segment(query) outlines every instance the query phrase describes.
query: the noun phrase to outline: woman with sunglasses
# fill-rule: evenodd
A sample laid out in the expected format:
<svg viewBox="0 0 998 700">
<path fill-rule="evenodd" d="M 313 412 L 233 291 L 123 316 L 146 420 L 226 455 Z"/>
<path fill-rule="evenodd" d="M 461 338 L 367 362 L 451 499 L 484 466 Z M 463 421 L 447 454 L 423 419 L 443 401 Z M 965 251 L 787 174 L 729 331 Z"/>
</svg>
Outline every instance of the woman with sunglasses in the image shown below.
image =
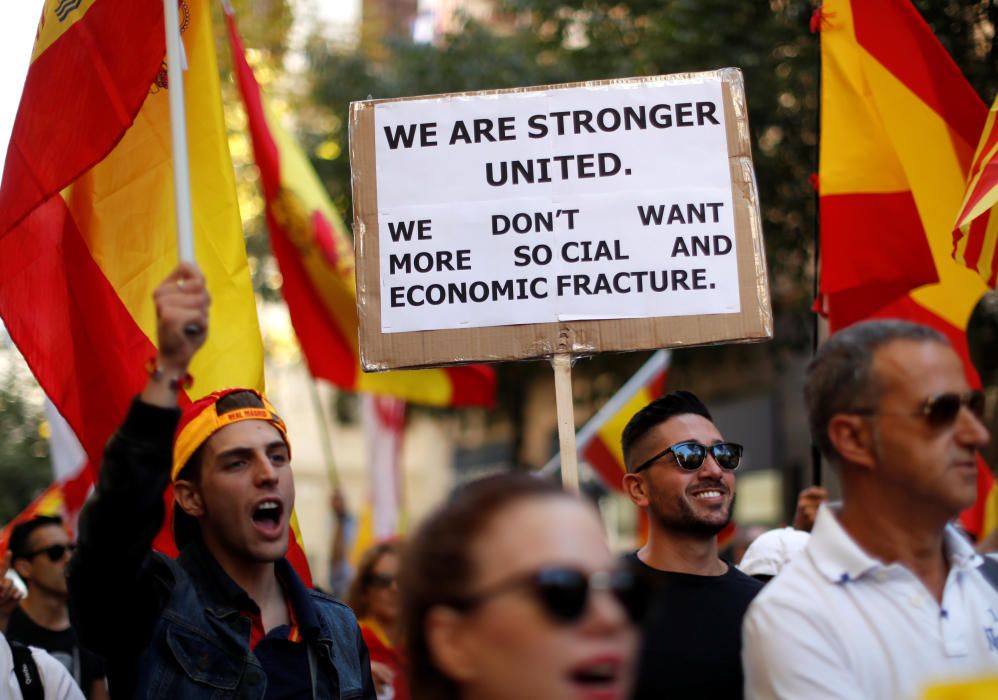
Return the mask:
<svg viewBox="0 0 998 700">
<path fill-rule="evenodd" d="M 423 523 L 406 548 L 402 572 L 402 603 L 404 634 L 410 661 L 410 686 L 413 700 L 523 700 L 527 698 L 617 700 L 629 692 L 638 639 L 633 623 L 643 607 L 643 597 L 630 573 L 616 569 L 595 509 L 553 484 L 531 476 L 506 474 L 482 479 L 467 486 Z"/>
<path fill-rule="evenodd" d="M 375 682 L 379 700 L 410 700 L 404 669 L 403 655 L 399 641 L 399 596 L 397 582 L 401 544 L 399 540 L 391 540 L 374 545 L 362 555 L 356 575 L 348 591 L 345 603 L 355 612 L 370 656 L 373 678 Z"/>
</svg>

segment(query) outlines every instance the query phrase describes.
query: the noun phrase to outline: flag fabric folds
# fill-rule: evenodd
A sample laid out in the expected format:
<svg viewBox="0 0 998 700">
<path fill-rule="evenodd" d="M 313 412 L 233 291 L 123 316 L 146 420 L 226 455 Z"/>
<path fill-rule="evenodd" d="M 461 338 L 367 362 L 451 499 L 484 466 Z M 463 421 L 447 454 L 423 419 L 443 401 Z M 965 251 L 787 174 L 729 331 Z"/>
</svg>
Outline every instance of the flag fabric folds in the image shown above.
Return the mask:
<svg viewBox="0 0 998 700">
<path fill-rule="evenodd" d="M 303 151 L 270 111 L 248 62 L 232 14 L 226 14 L 237 82 L 245 105 L 255 159 L 260 172 L 271 244 L 283 277 L 283 293 L 301 347 L 312 374 L 346 390 L 394 396 L 415 403 L 430 405 L 490 405 L 494 402 L 495 378 L 491 367 L 473 366 L 366 374 L 359 369 L 358 322 L 352 245 L 341 219 Z"/>
<path fill-rule="evenodd" d="M 953 234 L 953 256 L 956 261 L 977 272 L 990 288 L 995 288 L 998 281 L 998 214 L 995 209 L 998 204 L 998 97 L 996 97 L 987 118 L 969 174 L 967 188 Z"/>
<path fill-rule="evenodd" d="M 827 313 L 832 331 L 867 318 L 903 318 L 934 327 L 948 336 L 963 359 L 970 383 L 980 385 L 969 359 L 965 331 L 972 309 L 987 288 L 979 276 L 952 260 L 953 217 L 960 205 L 976 145 L 987 115 L 986 107 L 908 0 L 827 0 L 823 3 L 821 37 L 822 75 L 820 168 L 819 172 L 821 241 L 820 308 Z M 978 505 L 963 515 L 964 526 L 977 535 L 989 529 L 984 520 L 986 497 L 994 498 L 990 473 L 981 464 Z"/>
<path fill-rule="evenodd" d="M 164 76 L 164 26 L 161 3 L 129 0 L 84 0 L 78 4 L 47 0 L 13 133 L 0 191 L 0 316 L 40 385 L 76 433 L 91 464 L 100 464 L 103 448 L 147 378 L 143 364 L 155 354 L 156 328 L 152 292 L 177 263 L 168 91 Z M 224 123 L 208 0 L 182 0 L 187 19 L 181 27 L 188 67 L 185 84 L 196 256 L 214 302 L 209 338 L 192 363 L 193 386 L 180 402 L 232 385 L 263 389 L 263 355 Z M 288 557 L 308 577 L 296 530 Z M 167 526 L 155 544 L 166 553 L 176 553 Z"/>
</svg>

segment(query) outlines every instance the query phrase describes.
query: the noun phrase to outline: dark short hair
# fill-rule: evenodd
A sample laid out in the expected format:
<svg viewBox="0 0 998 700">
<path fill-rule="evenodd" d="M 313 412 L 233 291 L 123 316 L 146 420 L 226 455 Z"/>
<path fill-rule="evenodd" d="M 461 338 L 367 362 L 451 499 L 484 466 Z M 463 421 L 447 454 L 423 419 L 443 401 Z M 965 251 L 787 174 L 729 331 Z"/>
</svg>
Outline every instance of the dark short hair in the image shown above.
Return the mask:
<svg viewBox="0 0 998 700">
<path fill-rule="evenodd" d="M 37 529 L 48 526 L 54 526 L 63 527 L 63 519 L 59 516 L 38 515 L 28 520 L 17 524 L 12 531 L 9 542 L 9 547 L 13 560 L 25 558 L 31 553 L 30 541 L 31 536 Z"/>
<path fill-rule="evenodd" d="M 674 391 L 653 401 L 637 412 L 629 421 L 622 432 L 621 442 L 626 465 L 633 446 L 650 430 L 677 415 L 692 414 L 699 415 L 711 421 L 712 417 L 708 409 L 696 395 L 688 391 Z"/>
<path fill-rule="evenodd" d="M 933 342 L 949 346 L 948 338 L 932 328 L 911 322 L 891 319 L 868 321 L 856 324 L 835 333 L 824 342 L 807 368 L 804 390 L 805 401 L 812 440 L 826 458 L 837 464 L 840 458 L 828 436 L 828 425 L 834 414 L 869 411 L 877 407 L 884 387 L 872 370 L 874 354 L 879 348 L 896 341 Z"/>
<path fill-rule="evenodd" d="M 181 549 L 195 539 L 200 537 L 200 524 L 196 518 L 187 514 L 178 504 L 174 504 L 173 515 L 173 524 L 174 540 L 178 548 Z M 251 391 L 238 391 L 226 395 L 219 399 L 215 405 L 217 414 L 221 415 L 245 408 L 262 408 L 263 404 L 259 397 Z M 177 479 L 190 481 L 196 484 L 200 483 L 201 471 L 204 452 L 204 442 L 194 452 L 177 475 Z"/>
<path fill-rule="evenodd" d="M 438 606 L 457 606 L 466 601 L 476 574 L 471 553 L 475 542 L 498 514 L 514 503 L 537 498 L 574 498 L 553 482 L 522 473 L 504 473 L 477 480 L 457 490 L 449 501 L 426 518 L 408 542 L 403 555 L 400 583 L 403 635 L 408 655 L 411 696 L 413 700 L 458 700 L 459 686 L 435 666 L 424 632 L 425 622 L 430 611 Z"/>
</svg>

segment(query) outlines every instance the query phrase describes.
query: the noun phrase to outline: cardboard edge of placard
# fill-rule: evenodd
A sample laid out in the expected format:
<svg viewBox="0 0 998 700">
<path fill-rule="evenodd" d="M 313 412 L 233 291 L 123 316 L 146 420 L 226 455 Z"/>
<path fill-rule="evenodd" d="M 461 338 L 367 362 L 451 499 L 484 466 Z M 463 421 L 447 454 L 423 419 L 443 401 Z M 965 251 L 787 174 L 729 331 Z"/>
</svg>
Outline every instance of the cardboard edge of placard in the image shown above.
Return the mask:
<svg viewBox="0 0 998 700">
<path fill-rule="evenodd" d="M 752 157 L 744 84 L 740 68 L 725 68 L 714 71 L 462 93 L 355 102 L 350 105 L 349 133 L 353 199 L 360 361 L 363 371 L 372 372 L 396 369 L 541 358 L 567 352 L 578 355 L 739 342 L 759 342 L 773 338 L 773 325 L 767 268 Z M 374 124 L 374 107 L 381 102 L 499 94 L 616 84 L 721 78 L 726 124 L 740 283 L 741 313 L 731 314 L 581 321 L 394 333 L 381 332 L 379 251 Z"/>
</svg>

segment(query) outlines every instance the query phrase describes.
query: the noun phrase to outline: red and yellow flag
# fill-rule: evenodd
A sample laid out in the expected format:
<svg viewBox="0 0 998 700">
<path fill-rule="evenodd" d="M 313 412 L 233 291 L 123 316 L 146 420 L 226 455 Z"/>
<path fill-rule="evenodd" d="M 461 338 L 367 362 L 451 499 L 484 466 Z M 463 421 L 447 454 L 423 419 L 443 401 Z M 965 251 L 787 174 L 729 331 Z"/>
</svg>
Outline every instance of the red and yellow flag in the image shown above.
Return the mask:
<svg viewBox="0 0 998 700">
<path fill-rule="evenodd" d="M 969 174 L 966 193 L 964 197 L 953 233 L 953 256 L 956 261 L 977 272 L 990 288 L 995 288 L 998 281 L 998 214 L 995 209 L 998 204 L 998 98 L 996 98 L 988 115 Z"/>
<path fill-rule="evenodd" d="M 283 292 L 295 331 L 312 374 L 343 389 L 394 396 L 410 402 L 431 405 L 490 405 L 494 402 L 495 378 L 491 367 L 473 366 L 366 374 L 359 367 L 357 312 L 353 249 L 344 224 L 303 152 L 270 111 L 246 58 L 232 14 L 226 14 L 237 82 L 245 105 L 253 148 L 263 187 L 271 245 L 283 276 Z"/>
<path fill-rule="evenodd" d="M 100 464 L 104 444 L 123 420 L 132 398 L 146 384 L 145 361 L 154 355 L 156 332 L 152 291 L 177 263 L 168 95 L 164 69 L 164 26 L 161 2 L 126 0 L 47 0 L 15 125 L 0 190 L 0 316 L 39 383 L 78 436 L 91 464 Z M 223 117 L 208 0 L 181 0 L 182 36 L 189 67 L 184 82 L 186 101 L 196 259 L 206 277 L 213 302 L 212 329 L 190 368 L 196 380 L 188 396 L 199 396 L 230 385 L 263 388 L 263 355 Z M 157 547 L 174 552 L 171 539 L 160 536 Z M 288 558 L 293 560 L 301 541 L 296 537 Z"/>
<path fill-rule="evenodd" d="M 979 276 L 952 260 L 953 212 L 958 210 L 986 113 L 986 107 L 908 0 L 825 0 L 822 11 L 822 97 L 820 162 L 821 304 L 833 331 L 866 318 L 904 318 L 931 326 L 946 334 L 963 358 L 969 381 L 976 386 L 980 382 L 969 360 L 965 331 L 972 309 L 987 288 Z M 963 515 L 964 525 L 979 535 L 995 525 L 984 521 L 986 498 L 995 498 L 989 472 L 981 464 L 978 505 Z"/>
</svg>

